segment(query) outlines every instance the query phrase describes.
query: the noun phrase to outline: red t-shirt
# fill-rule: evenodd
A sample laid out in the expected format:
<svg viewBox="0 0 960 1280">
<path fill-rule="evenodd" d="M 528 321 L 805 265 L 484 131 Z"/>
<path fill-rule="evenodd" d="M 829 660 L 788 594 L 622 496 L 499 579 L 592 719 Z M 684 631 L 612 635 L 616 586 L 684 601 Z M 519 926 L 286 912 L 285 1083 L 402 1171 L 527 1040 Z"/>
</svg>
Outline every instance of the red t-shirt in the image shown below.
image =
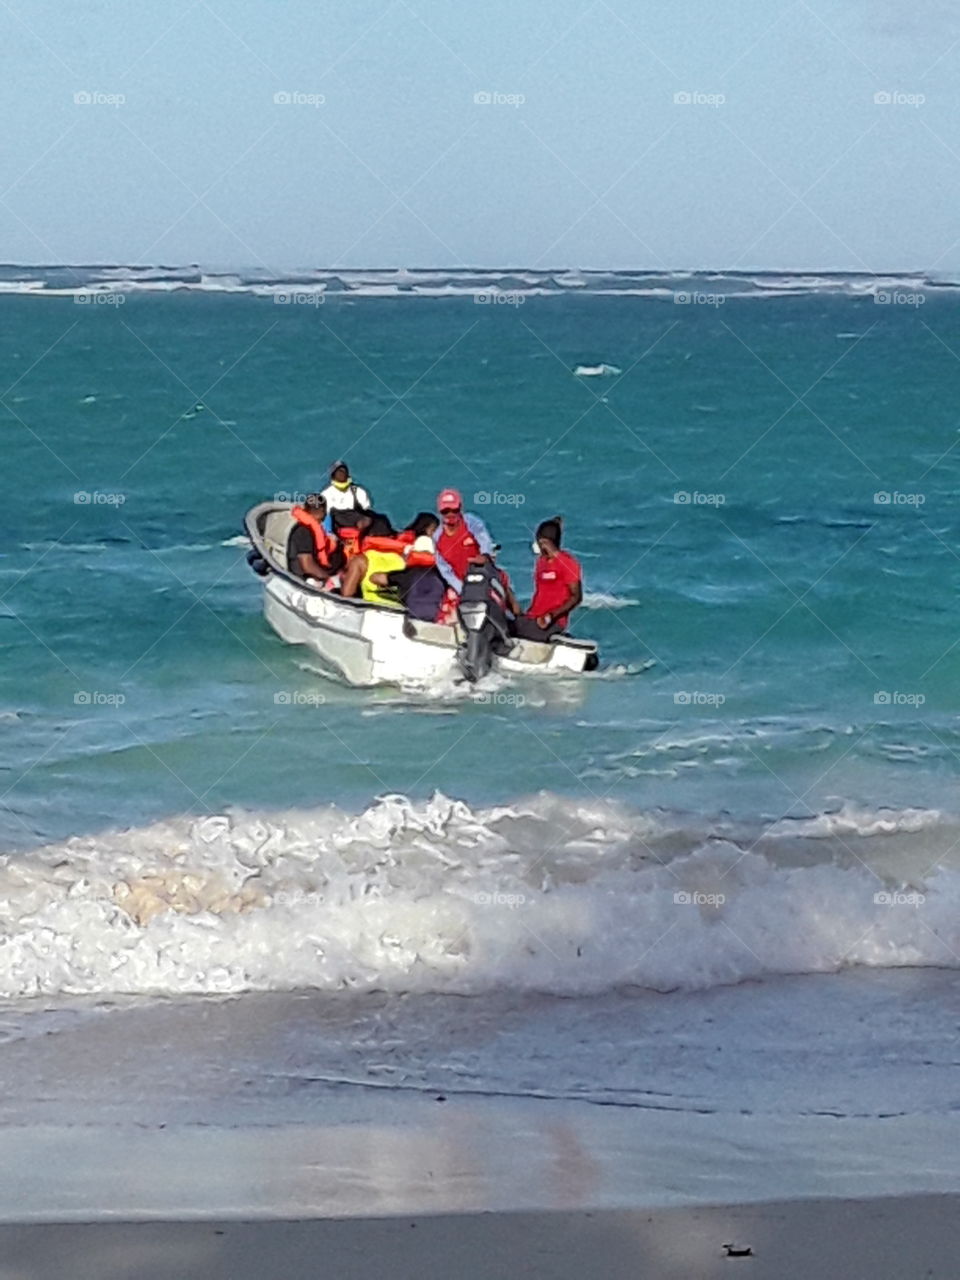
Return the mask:
<svg viewBox="0 0 960 1280">
<path fill-rule="evenodd" d="M 461 520 L 452 533 L 447 530 L 446 526 L 442 526 L 436 545 L 437 550 L 450 566 L 458 578 L 462 581 L 466 573 L 470 560 L 480 554 L 480 547 L 465 520 Z"/>
<path fill-rule="evenodd" d="M 551 559 L 543 555 L 538 556 L 534 572 L 534 596 L 527 615 L 534 618 L 553 613 L 564 605 L 569 597 L 571 587 L 582 580 L 580 563 L 568 552 L 560 550 L 555 558 Z M 567 616 L 557 621 L 559 626 L 566 627 Z"/>
</svg>

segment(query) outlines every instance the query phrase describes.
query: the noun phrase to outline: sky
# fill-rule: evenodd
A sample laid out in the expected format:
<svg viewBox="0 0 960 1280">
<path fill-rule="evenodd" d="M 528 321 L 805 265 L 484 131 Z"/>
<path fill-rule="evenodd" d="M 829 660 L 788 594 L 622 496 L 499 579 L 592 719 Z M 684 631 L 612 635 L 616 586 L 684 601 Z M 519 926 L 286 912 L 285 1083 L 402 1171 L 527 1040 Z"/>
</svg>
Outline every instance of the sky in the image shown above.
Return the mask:
<svg viewBox="0 0 960 1280">
<path fill-rule="evenodd" d="M 960 264 L 960 10 L 937 0 L 480 0 L 0 0 L 0 262 L 134 263 L 270 269 L 381 266 L 894 271 L 957 272 Z"/>
</svg>

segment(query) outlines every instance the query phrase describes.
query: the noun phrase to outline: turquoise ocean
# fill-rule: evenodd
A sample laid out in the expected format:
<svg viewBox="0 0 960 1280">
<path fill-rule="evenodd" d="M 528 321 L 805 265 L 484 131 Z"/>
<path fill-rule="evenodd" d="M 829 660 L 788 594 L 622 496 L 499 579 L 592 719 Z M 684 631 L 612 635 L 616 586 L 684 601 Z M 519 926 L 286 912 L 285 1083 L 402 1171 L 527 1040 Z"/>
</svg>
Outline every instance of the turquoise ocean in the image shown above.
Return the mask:
<svg viewBox="0 0 960 1280">
<path fill-rule="evenodd" d="M 4 491 L 0 520 L 0 990 L 11 1010 L 49 1003 L 305 992 L 344 1002 L 373 1039 L 385 1016 L 404 1045 L 406 1079 L 455 1092 L 462 1077 L 473 1087 L 622 1101 L 658 1094 L 695 1109 L 733 1107 L 734 1081 L 761 1069 L 736 1059 L 729 1074 L 650 1055 L 646 1028 L 680 1046 L 708 1000 L 728 1000 L 745 1038 L 792 1080 L 770 993 L 794 1047 L 828 1027 L 838 1115 L 885 1114 L 919 1055 L 929 1062 L 917 1109 L 946 1117 L 957 1105 L 945 1081 L 956 1030 L 960 929 L 957 685 L 960 674 L 960 293 L 947 281 L 840 276 L 504 272 L 307 272 L 279 281 L 249 273 L 85 268 L 0 268 L 0 366 Z M 558 512 L 584 571 L 586 599 L 571 629 L 600 643 L 601 669 L 579 680 L 497 683 L 488 689 L 349 689 L 326 680 L 264 624 L 261 581 L 246 566 L 242 516 L 255 502 L 317 488 L 341 455 L 395 523 L 405 523 L 451 484 L 488 523 L 521 597 L 530 593 L 533 527 Z M 868 1009 L 904 1021 L 895 1062 L 871 1058 Z M 350 1038 L 325 1047 L 327 1078 L 363 1082 L 366 1065 Z M 803 1114 L 815 1089 L 800 1085 L 769 1098 L 769 1109 Z M 457 1060 L 461 1033 L 481 1019 L 485 1046 Z M 442 1069 L 422 1048 L 442 1022 L 448 1050 Z M 591 1027 L 592 1057 L 574 1028 Z"/>
</svg>

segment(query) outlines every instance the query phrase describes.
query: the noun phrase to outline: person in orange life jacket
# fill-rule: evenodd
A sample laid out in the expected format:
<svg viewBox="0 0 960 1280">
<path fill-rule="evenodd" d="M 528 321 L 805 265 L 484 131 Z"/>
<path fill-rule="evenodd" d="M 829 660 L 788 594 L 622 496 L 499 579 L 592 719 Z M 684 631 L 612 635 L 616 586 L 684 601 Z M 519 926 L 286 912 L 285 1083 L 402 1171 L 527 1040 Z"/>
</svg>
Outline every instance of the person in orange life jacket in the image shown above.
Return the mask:
<svg viewBox="0 0 960 1280">
<path fill-rule="evenodd" d="M 350 598 L 360 595 L 370 602 L 399 605 L 395 592 L 373 580 L 381 576 L 379 563 L 375 574 L 370 572 L 375 559 L 384 561 L 383 570 L 399 569 L 405 567 L 401 554 L 405 544 L 399 540 L 387 516 L 367 511 L 359 513 L 357 520 L 359 538 L 356 550 L 349 556 L 341 587 L 341 595 Z"/>
<path fill-rule="evenodd" d="M 534 569 L 534 595 L 529 609 L 515 620 L 511 631 L 520 638 L 543 641 L 565 630 L 570 613 L 582 601 L 582 576 L 580 564 L 570 553 L 561 550 L 562 524 L 560 517 L 542 522 L 537 528 L 535 543 L 538 557 Z"/>
<path fill-rule="evenodd" d="M 436 502 L 441 520 L 433 535 L 437 556 L 437 569 L 448 585 L 457 596 L 461 594 L 463 577 L 469 564 L 493 554 L 495 545 L 483 521 L 472 513 L 464 513 L 462 498 L 457 490 L 448 488 L 441 491 Z"/>
<path fill-rule="evenodd" d="M 336 538 L 323 527 L 327 513 L 326 503 L 320 493 L 308 494 L 302 506 L 296 505 L 291 510 L 296 523 L 288 539 L 287 550 L 288 570 L 298 576 L 322 582 L 326 582 L 340 572 L 344 563 L 343 553 Z"/>
<path fill-rule="evenodd" d="M 371 574 L 372 583 L 395 589 L 400 600 L 412 618 L 423 621 L 435 621 L 439 614 L 446 585 L 437 568 L 433 536 L 440 522 L 433 513 L 420 512 L 399 536 L 400 541 L 407 544 L 403 554 L 406 563 L 404 568 L 384 573 Z"/>
</svg>

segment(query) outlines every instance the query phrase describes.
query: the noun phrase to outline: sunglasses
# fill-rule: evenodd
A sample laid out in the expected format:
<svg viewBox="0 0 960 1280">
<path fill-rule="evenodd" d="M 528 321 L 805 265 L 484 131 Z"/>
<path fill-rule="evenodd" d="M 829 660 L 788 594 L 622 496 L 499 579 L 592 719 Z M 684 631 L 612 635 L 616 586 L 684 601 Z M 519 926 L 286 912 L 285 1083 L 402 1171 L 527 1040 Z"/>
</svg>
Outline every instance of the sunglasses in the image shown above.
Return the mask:
<svg viewBox="0 0 960 1280">
<path fill-rule="evenodd" d="M 454 514 L 460 514 L 460 508 L 456 507 L 447 507 L 441 508 L 440 515 Z"/>
</svg>

